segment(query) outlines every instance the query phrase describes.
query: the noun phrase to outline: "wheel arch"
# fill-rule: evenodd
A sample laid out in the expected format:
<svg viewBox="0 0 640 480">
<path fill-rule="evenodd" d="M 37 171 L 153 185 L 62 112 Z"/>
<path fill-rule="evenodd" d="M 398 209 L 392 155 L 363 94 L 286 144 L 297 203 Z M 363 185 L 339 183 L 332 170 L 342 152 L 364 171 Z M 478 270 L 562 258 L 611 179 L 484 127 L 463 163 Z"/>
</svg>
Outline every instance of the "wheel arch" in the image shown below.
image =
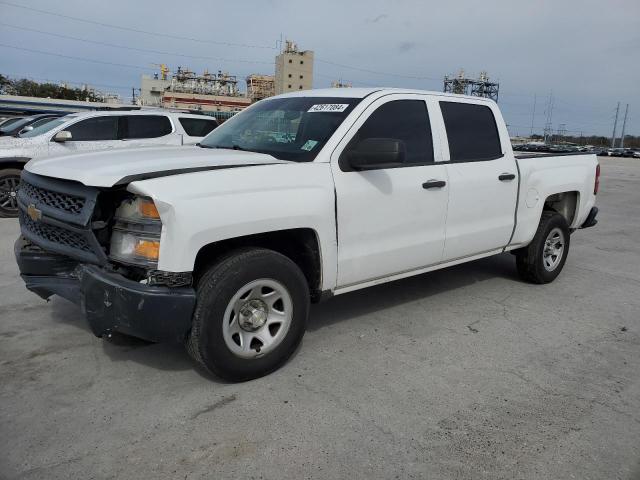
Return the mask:
<svg viewBox="0 0 640 480">
<path fill-rule="evenodd" d="M 23 170 L 25 165 L 31 159 L 24 157 L 10 157 L 8 158 L 0 158 L 0 170 L 11 169 L 16 169 Z"/>
<path fill-rule="evenodd" d="M 208 266 L 223 256 L 236 249 L 249 247 L 264 248 L 275 251 L 291 259 L 302 271 L 308 283 L 312 301 L 317 302 L 322 296 L 322 259 L 321 244 L 318 233 L 313 228 L 293 228 L 266 232 L 236 237 L 213 242 L 201 247 L 196 255 L 193 272 L 196 283 Z"/>
<path fill-rule="evenodd" d="M 580 192 L 571 190 L 573 191 L 558 192 L 547 196 L 544 202 L 542 211 L 553 211 L 558 213 L 564 217 L 570 227 L 572 226 L 576 220 L 579 206 L 580 204 Z M 543 215 L 541 211 L 540 216 Z"/>
</svg>

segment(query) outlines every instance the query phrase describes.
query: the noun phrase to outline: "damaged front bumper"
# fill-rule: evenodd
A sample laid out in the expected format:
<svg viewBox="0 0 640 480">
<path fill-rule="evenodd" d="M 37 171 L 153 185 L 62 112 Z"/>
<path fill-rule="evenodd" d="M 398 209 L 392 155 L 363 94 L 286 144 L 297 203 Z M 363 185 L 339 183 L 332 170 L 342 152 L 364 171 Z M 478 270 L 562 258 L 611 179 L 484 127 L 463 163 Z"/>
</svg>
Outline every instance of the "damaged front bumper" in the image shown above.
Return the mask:
<svg viewBox="0 0 640 480">
<path fill-rule="evenodd" d="M 114 332 L 118 332 L 156 342 L 184 341 L 191 327 L 191 320 L 196 300 L 194 288 L 188 287 L 151 286 L 128 279 L 119 274 L 94 265 L 80 263 L 68 257 L 46 252 L 21 237 L 15 243 L 14 251 L 21 275 L 28 289 L 45 299 L 55 294 L 80 305 L 94 334 L 99 337 Z"/>
</svg>

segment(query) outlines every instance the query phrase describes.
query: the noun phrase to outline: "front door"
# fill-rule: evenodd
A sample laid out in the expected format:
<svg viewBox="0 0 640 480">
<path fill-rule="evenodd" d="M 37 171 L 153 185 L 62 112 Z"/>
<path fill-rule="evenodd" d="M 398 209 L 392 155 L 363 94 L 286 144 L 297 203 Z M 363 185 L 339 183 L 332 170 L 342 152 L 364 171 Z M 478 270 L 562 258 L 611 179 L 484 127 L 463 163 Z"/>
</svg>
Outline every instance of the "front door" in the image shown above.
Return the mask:
<svg viewBox="0 0 640 480">
<path fill-rule="evenodd" d="M 337 199 L 338 287 L 344 287 L 418 269 L 441 261 L 444 244 L 448 190 L 446 166 L 437 164 L 426 100 L 418 95 L 390 95 L 382 98 L 373 103 L 357 121 L 331 157 Z M 403 141 L 405 149 L 405 161 L 401 167 L 361 171 L 349 171 L 339 160 L 341 154 L 367 138 L 390 138 Z"/>
<path fill-rule="evenodd" d="M 72 138 L 64 142 L 56 142 L 52 140 L 49 143 L 49 155 L 59 155 L 120 147 L 124 146 L 122 140 L 119 140 L 119 116 L 109 115 L 86 118 L 64 128 L 71 133 Z"/>
</svg>

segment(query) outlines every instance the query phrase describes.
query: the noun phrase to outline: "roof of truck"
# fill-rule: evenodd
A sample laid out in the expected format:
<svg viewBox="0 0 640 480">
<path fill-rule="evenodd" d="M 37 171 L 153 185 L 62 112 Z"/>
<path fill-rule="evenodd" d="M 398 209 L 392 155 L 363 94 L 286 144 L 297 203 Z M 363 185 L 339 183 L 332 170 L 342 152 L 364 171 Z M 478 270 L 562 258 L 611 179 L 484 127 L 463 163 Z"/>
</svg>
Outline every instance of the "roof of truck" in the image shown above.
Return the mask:
<svg viewBox="0 0 640 480">
<path fill-rule="evenodd" d="M 428 95 L 447 96 L 457 98 L 464 98 L 479 101 L 484 100 L 493 101 L 487 98 L 481 97 L 455 94 L 415 89 L 378 87 L 372 87 L 368 88 L 330 88 L 320 89 L 302 90 L 279 95 L 279 97 L 333 97 L 356 98 L 363 98 L 375 93 L 382 94 L 400 93 L 405 94 L 417 94 Z"/>
</svg>

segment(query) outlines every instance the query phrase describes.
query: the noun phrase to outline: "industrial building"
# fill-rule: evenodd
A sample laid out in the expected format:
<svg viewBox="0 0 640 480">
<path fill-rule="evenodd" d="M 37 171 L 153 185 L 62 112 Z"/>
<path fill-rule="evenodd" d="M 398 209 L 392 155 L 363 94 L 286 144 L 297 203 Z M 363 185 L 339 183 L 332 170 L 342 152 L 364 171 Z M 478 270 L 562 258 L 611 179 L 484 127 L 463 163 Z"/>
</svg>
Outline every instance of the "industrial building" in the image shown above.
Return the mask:
<svg viewBox="0 0 640 480">
<path fill-rule="evenodd" d="M 187 68 L 180 67 L 170 76 L 168 66 L 160 64 L 160 73 L 151 77 L 143 75 L 141 79 L 141 88 L 137 103 L 142 106 L 148 106 L 190 110 L 194 110 L 215 116 L 221 119 L 226 119 L 251 104 L 252 100 L 239 92 L 237 78 L 221 71 L 210 73 L 206 70 L 200 75 Z"/>
<path fill-rule="evenodd" d="M 261 100 L 275 95 L 275 77 L 271 75 L 252 74 L 246 77 L 247 91 L 247 95 L 251 100 L 253 102 Z"/>
<path fill-rule="evenodd" d="M 295 43 L 287 40 L 283 50 L 275 59 L 275 75 L 261 74 L 251 74 L 246 77 L 246 95 L 240 92 L 237 77 L 221 71 L 212 74 L 205 70 L 203 74 L 197 74 L 189 69 L 180 67 L 172 74 L 166 64 L 157 64 L 160 72 L 152 76 L 142 75 L 140 91 L 136 103 L 141 106 L 194 110 L 215 116 L 223 120 L 242 110 L 254 102 L 282 93 L 313 88 L 313 73 L 314 51 L 300 51 Z M 344 88 L 351 85 L 339 83 Z"/>
<path fill-rule="evenodd" d="M 275 93 L 276 95 L 293 91 L 304 90 L 313 88 L 313 72 L 314 52 L 309 50 L 305 51 L 299 51 L 297 45 L 292 41 L 287 40 L 283 51 L 276 57 L 275 74 Z"/>
</svg>

